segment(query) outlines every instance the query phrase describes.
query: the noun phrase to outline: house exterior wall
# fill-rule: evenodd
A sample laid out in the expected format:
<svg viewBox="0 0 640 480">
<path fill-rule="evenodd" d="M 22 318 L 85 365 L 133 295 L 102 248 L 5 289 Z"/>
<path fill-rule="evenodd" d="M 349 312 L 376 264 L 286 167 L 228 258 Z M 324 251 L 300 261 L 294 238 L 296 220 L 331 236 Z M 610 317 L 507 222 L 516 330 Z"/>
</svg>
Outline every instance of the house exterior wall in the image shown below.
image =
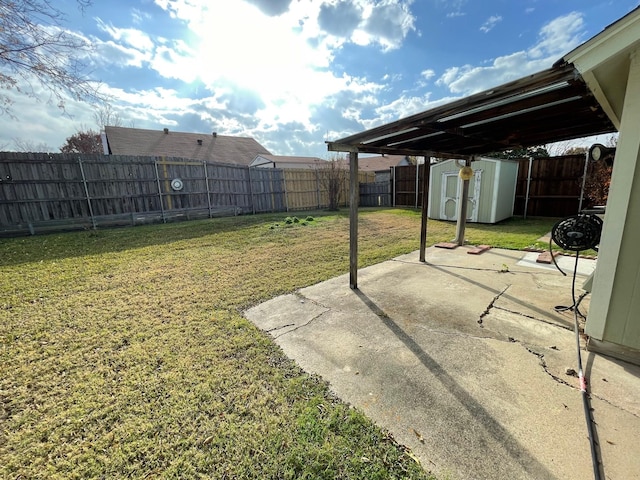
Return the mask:
<svg viewBox="0 0 640 480">
<path fill-rule="evenodd" d="M 640 138 L 637 133 L 637 127 L 640 123 L 640 53 L 637 49 L 631 56 L 624 106 L 621 119 L 621 126 L 606 211 L 597 267 L 594 278 L 592 297 L 585 331 L 590 337 L 590 348 L 640 363 L 640 277 L 640 184 Z"/>
</svg>

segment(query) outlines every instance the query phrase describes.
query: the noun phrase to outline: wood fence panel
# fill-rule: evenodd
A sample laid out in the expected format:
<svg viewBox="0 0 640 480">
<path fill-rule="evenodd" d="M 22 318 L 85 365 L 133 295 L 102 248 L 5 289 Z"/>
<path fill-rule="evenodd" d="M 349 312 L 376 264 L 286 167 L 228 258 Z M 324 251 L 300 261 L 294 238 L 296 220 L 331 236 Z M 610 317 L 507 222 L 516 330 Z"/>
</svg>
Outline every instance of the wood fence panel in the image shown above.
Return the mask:
<svg viewBox="0 0 640 480">
<path fill-rule="evenodd" d="M 254 213 L 286 211 L 285 187 L 284 176 L 282 170 L 278 169 L 256 168 L 249 169 Z"/>
<path fill-rule="evenodd" d="M 252 213 L 252 207 L 251 192 L 249 180 L 249 172 L 247 168 L 237 166 L 218 164 L 213 164 L 207 163 L 207 172 L 212 209 L 233 209 L 235 213 Z"/>
<path fill-rule="evenodd" d="M 262 169 L 165 157 L 148 157 L 0 152 L 0 234 L 4 236 L 116 225 L 132 225 L 180 219 L 200 218 L 247 213 L 286 211 L 291 200 L 296 201 L 296 208 L 316 209 L 328 206 L 328 194 L 319 190 L 316 171 L 306 171 L 294 179 L 295 191 L 288 195 L 286 171 L 279 169 Z M 342 188 L 341 206 L 347 204 L 349 183 L 347 177 Z M 360 172 L 360 182 L 371 182 L 375 178 L 372 173 Z M 171 182 L 179 178 L 183 184 L 181 189 L 172 188 Z"/>
<path fill-rule="evenodd" d="M 391 182 L 375 182 L 371 183 L 360 183 L 360 206 L 383 207 L 391 206 Z"/>
<path fill-rule="evenodd" d="M 394 168 L 393 182 L 395 182 L 394 194 L 396 206 L 401 206 L 420 207 L 422 203 L 422 180 L 424 173 L 424 165 L 414 166 L 416 165 L 409 165 L 407 166 L 400 166 Z M 416 169 L 419 168 L 418 172 L 418 176 L 416 179 Z M 418 192 L 416 195 L 416 187 Z"/>
<path fill-rule="evenodd" d="M 529 159 L 520 159 L 520 161 L 514 208 L 514 215 L 524 215 L 525 202 L 527 206 L 527 216 L 559 217 L 571 216 L 578 213 L 584 173 L 585 154 L 563 156 L 534 158 L 531 165 L 531 174 L 529 188 L 529 196 L 527 202 L 527 182 L 529 170 Z"/>
<path fill-rule="evenodd" d="M 287 210 L 318 209 L 322 207 L 321 202 L 321 188 L 319 178 L 319 171 L 312 169 L 284 169 L 284 174 L 286 189 L 286 200 Z"/>
<path fill-rule="evenodd" d="M 421 184 L 418 176 L 418 182 L 416 182 L 416 171 L 417 167 L 413 165 L 394 167 L 394 173 L 395 189 L 394 187 L 395 203 L 396 206 L 409 206 L 414 207 L 421 204 L 416 200 L 416 184 L 419 188 Z"/>
</svg>

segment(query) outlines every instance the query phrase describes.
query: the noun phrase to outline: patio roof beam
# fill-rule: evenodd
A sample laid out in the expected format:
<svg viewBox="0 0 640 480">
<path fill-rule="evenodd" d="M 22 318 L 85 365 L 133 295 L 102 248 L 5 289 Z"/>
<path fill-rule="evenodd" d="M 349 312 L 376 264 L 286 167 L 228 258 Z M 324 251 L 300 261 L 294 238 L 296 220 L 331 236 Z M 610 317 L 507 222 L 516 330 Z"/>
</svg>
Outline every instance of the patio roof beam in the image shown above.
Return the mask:
<svg viewBox="0 0 640 480">
<path fill-rule="evenodd" d="M 328 151 L 344 152 L 371 153 L 415 156 L 440 158 L 445 159 L 476 159 L 477 155 L 469 154 L 462 154 L 422 149 L 406 149 L 390 147 L 373 147 L 366 144 L 348 145 L 341 144 L 334 142 L 326 142 Z"/>
</svg>

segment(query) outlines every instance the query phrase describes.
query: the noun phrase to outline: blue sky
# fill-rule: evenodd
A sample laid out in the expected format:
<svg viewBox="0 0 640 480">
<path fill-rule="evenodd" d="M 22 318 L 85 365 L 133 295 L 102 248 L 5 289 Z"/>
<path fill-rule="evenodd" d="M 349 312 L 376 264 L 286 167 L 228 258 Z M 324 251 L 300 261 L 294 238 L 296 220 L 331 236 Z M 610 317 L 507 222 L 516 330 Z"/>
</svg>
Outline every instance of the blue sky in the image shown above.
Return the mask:
<svg viewBox="0 0 640 480">
<path fill-rule="evenodd" d="M 90 76 L 102 82 L 102 91 L 113 97 L 111 106 L 125 126 L 227 135 L 252 136 L 274 154 L 328 157 L 325 143 L 456 99 L 550 67 L 556 60 L 636 7 L 638 0 L 353 0 L 331 1 L 309 0 L 125 0 L 96 1 L 82 14 L 75 0 L 59 0 L 54 2 L 66 15 L 64 27 L 86 38 L 95 47 Z M 66 116 L 44 96 L 40 101 L 15 96 L 15 121 L 4 117 L 0 145 L 5 150 L 15 149 L 16 139 L 58 150 L 67 137 L 80 129 L 98 129 L 93 106 L 68 100 Z"/>
</svg>

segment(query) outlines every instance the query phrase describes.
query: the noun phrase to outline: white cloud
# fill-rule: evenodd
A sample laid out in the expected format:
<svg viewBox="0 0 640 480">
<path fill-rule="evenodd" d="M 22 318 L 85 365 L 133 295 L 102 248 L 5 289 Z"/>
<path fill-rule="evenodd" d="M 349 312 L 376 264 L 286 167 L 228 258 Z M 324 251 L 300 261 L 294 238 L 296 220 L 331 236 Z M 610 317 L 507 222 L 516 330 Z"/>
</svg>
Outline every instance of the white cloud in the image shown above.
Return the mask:
<svg viewBox="0 0 640 480">
<path fill-rule="evenodd" d="M 475 66 L 467 65 L 459 67 L 451 67 L 436 81 L 436 85 L 446 87 L 453 93 L 467 95 L 475 93 L 539 71 L 548 68 L 564 54 L 568 52 L 581 42 L 584 32 L 584 22 L 581 14 L 574 12 L 555 19 L 543 26 L 540 31 L 538 42 L 527 51 L 520 51 L 494 59 L 488 66 Z"/>
<path fill-rule="evenodd" d="M 215 92 L 232 85 L 260 98 L 261 108 L 255 112 L 255 118 L 262 124 L 296 122 L 311 130 L 318 128 L 311 120 L 312 106 L 341 91 L 348 90 L 365 96 L 380 89 L 380 85 L 362 78 L 346 75 L 337 75 L 329 70 L 336 49 L 351 39 L 355 31 L 350 31 L 352 24 L 361 25 L 360 31 L 367 35 L 366 44 L 377 43 L 386 49 L 398 44 L 414 24 L 404 1 L 386 0 L 374 7 L 373 0 L 358 0 L 357 5 L 340 2 L 329 6 L 308 0 L 297 1 L 277 9 L 280 13 L 268 16 L 252 4 L 238 1 L 232 3 L 220 0 L 200 4 L 200 9 L 193 9 L 197 2 L 158 0 L 158 4 L 186 23 L 196 40 L 192 46 L 192 52 L 187 51 L 174 54 L 170 48 L 157 49 L 151 66 L 162 75 L 190 82 L 197 78 L 202 80 L 210 91 Z M 216 13 L 223 7 L 225 11 L 224 17 Z M 345 13 L 350 18 L 347 23 L 344 19 Z"/>
<path fill-rule="evenodd" d="M 112 24 L 108 24 L 98 18 L 96 19 L 98 28 L 109 35 L 114 40 L 119 41 L 126 45 L 142 51 L 147 51 L 152 49 L 154 45 L 153 42 L 147 34 L 138 29 L 126 28 L 115 28 Z"/>
<path fill-rule="evenodd" d="M 365 22 L 363 30 L 372 40 L 381 44 L 386 50 L 398 48 L 409 32 L 415 30 L 415 18 L 409 8 L 413 0 L 403 2 L 398 0 L 383 0 L 376 4 L 370 5 L 370 13 Z"/>
<path fill-rule="evenodd" d="M 464 16 L 467 14 L 463 11 L 463 7 L 467 4 L 467 0 L 437 0 L 437 4 L 442 8 L 449 11 L 446 15 L 447 18 L 454 18 Z"/>
<path fill-rule="evenodd" d="M 102 42 L 95 38 L 93 43 L 99 56 L 95 61 L 111 66 L 113 65 L 121 67 L 126 66 L 136 67 L 140 68 L 146 63 L 150 61 L 152 57 L 150 52 L 143 52 L 137 49 L 125 46 L 112 41 Z"/>
<path fill-rule="evenodd" d="M 436 72 L 432 69 L 426 69 L 421 72 L 421 75 L 424 79 L 429 80 L 435 76 Z"/>
<path fill-rule="evenodd" d="M 493 29 L 496 25 L 502 21 L 502 17 L 500 16 L 494 16 L 496 15 L 489 17 L 479 29 L 481 31 L 484 33 L 487 33 Z"/>
<path fill-rule="evenodd" d="M 527 52 L 532 58 L 539 58 L 547 56 L 555 56 L 559 57 L 568 52 L 581 43 L 584 37 L 584 22 L 582 14 L 578 12 L 573 12 L 569 14 L 555 19 L 543 26 L 539 34 L 539 42 Z"/>
</svg>

